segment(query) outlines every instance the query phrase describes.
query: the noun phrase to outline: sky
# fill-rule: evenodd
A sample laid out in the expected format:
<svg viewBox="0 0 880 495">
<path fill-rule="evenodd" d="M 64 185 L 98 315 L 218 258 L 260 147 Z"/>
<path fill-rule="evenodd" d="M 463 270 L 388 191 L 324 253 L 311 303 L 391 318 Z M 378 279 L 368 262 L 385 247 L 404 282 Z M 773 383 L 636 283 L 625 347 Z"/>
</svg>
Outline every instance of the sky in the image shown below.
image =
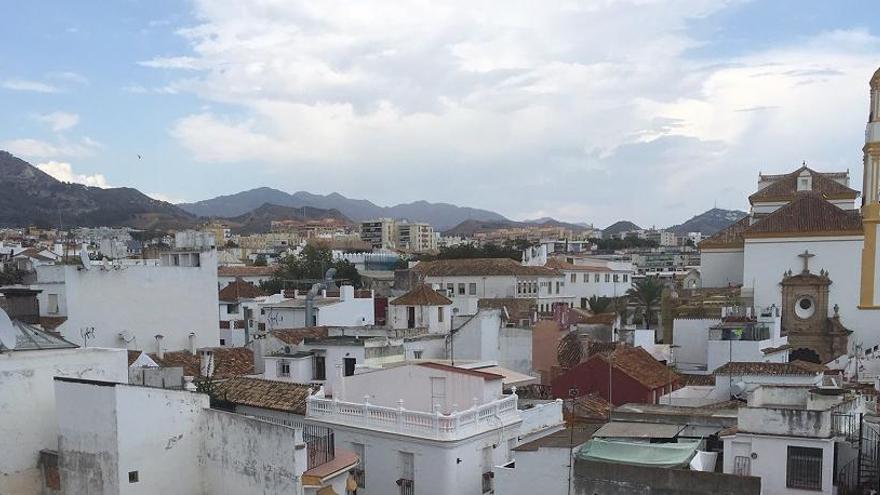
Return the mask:
<svg viewBox="0 0 880 495">
<path fill-rule="evenodd" d="M 868 108 L 868 80 L 880 64 L 880 21 L 874 0 L 740 0 L 428 1 L 166 0 L 82 2 L 34 0 L 6 9 L 0 39 L 0 149 L 8 150 L 62 180 L 103 187 L 132 186 L 153 197 L 174 202 L 200 200 L 262 186 L 368 199 L 382 206 L 420 200 L 486 208 L 517 220 L 545 217 L 604 226 L 623 218 L 645 227 L 673 225 L 710 208 L 746 209 L 759 173 L 784 173 L 806 164 L 820 171 L 851 170 L 853 188 L 861 185 L 861 151 Z"/>
</svg>

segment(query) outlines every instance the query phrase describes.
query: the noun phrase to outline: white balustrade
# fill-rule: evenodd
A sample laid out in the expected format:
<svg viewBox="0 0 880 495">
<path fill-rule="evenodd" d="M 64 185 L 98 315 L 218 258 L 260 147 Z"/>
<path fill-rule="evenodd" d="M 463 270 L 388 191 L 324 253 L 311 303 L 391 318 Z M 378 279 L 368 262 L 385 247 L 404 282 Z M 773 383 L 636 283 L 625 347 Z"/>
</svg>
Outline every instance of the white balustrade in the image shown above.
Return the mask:
<svg viewBox="0 0 880 495">
<path fill-rule="evenodd" d="M 343 425 L 362 426 L 373 429 L 440 439 L 457 439 L 508 424 L 520 419 L 516 395 L 509 395 L 498 400 L 482 405 L 476 405 L 464 411 L 455 411 L 450 414 L 443 414 L 438 411 L 432 412 L 406 410 L 401 402 L 396 408 L 365 403 L 353 403 L 324 398 L 310 397 L 307 404 L 307 417 Z"/>
</svg>

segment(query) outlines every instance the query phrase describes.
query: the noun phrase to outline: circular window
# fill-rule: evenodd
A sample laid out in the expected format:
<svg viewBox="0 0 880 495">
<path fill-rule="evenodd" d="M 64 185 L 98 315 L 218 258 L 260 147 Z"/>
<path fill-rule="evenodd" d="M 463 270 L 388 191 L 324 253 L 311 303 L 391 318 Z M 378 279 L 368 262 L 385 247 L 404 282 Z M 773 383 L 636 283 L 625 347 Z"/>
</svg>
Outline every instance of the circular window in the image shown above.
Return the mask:
<svg viewBox="0 0 880 495">
<path fill-rule="evenodd" d="M 808 296 L 803 296 L 798 299 L 796 303 L 795 312 L 796 316 L 802 319 L 807 319 L 813 316 L 815 312 L 815 304 L 812 298 Z"/>
</svg>

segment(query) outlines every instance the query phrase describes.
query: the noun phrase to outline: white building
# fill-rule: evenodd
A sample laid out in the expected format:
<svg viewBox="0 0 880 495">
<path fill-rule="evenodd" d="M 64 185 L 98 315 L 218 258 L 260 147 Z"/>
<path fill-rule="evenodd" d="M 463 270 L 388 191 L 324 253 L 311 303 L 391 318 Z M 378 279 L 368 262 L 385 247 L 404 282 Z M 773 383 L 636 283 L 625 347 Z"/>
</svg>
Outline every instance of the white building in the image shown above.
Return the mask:
<svg viewBox="0 0 880 495">
<path fill-rule="evenodd" d="M 479 299 L 515 298 L 534 299 L 540 312 L 550 312 L 554 303 L 574 304 L 574 296 L 565 293 L 565 280 L 562 273 L 557 270 L 542 266 L 526 266 L 508 258 L 478 258 L 474 259 L 455 259 L 420 262 L 411 268 L 422 282 L 445 289 L 459 315 L 476 315 Z"/>
<path fill-rule="evenodd" d="M 798 494 L 808 492 L 834 493 L 838 472 L 857 455 L 851 443 L 858 439 L 861 414 L 867 411 L 867 406 L 862 396 L 855 396 L 835 386 L 817 388 L 764 385 L 748 394 L 748 406 L 739 408 L 736 432 L 724 435 L 724 473 L 761 477 L 762 493 L 782 494 Z"/>
<path fill-rule="evenodd" d="M 214 347 L 220 342 L 216 315 L 218 305 L 215 251 L 163 253 L 158 266 L 118 264 L 92 264 L 88 267 L 65 264 L 37 267 L 36 282 L 30 287 L 43 291 L 39 294 L 40 316 L 67 318 L 57 329 L 69 341 L 89 346 L 144 349 L 153 344 L 157 334 L 163 335 L 165 346 L 170 349 L 184 349 L 192 347 Z"/>
<path fill-rule="evenodd" d="M 306 419 L 333 428 L 338 445 L 356 452 L 362 460 L 358 494 L 418 493 L 427 495 L 480 494 L 492 491 L 493 467 L 510 462 L 512 449 L 524 438 L 532 438 L 558 430 L 562 426 L 561 401 L 551 401 L 520 411 L 516 395 L 502 395 L 502 376 L 433 363 L 422 363 L 415 365 L 407 365 L 346 377 L 334 399 L 309 397 Z"/>
<path fill-rule="evenodd" d="M 324 439 L 304 440 L 302 430 L 237 414 L 210 409 L 208 396 L 191 392 L 151 388 L 118 383 L 70 378 L 55 378 L 55 390 L 58 406 L 59 449 L 57 455 L 62 494 L 100 493 L 109 495 L 147 493 L 228 494 L 254 493 L 307 495 L 326 492 L 328 487 L 336 493 L 344 493 L 348 476 L 347 469 L 339 470 L 321 452 L 328 447 Z M 351 468 L 352 462 L 346 462 L 343 468 Z"/>
<path fill-rule="evenodd" d="M 127 353 L 122 349 L 81 348 L 27 324 L 15 321 L 18 343 L 13 351 L 0 344 L 0 437 L 5 448 L 0 449 L 0 493 L 7 495 L 25 495 L 43 492 L 44 482 L 39 461 L 41 451 L 57 449 L 59 433 L 53 379 L 57 376 L 91 379 L 128 381 Z"/>
<path fill-rule="evenodd" d="M 260 310 L 259 304 L 265 300 L 265 295 L 259 288 L 248 282 L 239 279 L 222 288 L 218 293 L 219 305 L 219 345 L 237 347 L 246 345 L 257 330 Z"/>
<path fill-rule="evenodd" d="M 361 223 L 360 234 L 362 240 L 369 243 L 374 249 L 396 249 L 396 243 L 395 220 L 388 218 L 375 219 L 377 220 L 366 221 Z"/>
<path fill-rule="evenodd" d="M 210 232 L 194 230 L 183 230 L 175 232 L 175 241 L 174 245 L 176 249 L 189 249 L 206 250 L 216 248 L 217 244 L 214 233 Z"/>
<path fill-rule="evenodd" d="M 344 285 L 339 288 L 339 297 L 328 297 L 326 289 L 313 299 L 311 321 L 307 321 L 306 315 L 308 295 L 295 291 L 292 298 L 287 298 L 279 294 L 267 297 L 260 305 L 260 321 L 266 324 L 267 328 L 294 328 L 320 326 L 350 326 L 371 325 L 375 324 L 375 302 L 373 292 L 369 291 L 369 297 L 363 297 L 365 292 L 356 294 L 353 286 Z"/>
<path fill-rule="evenodd" d="M 431 333 L 449 333 L 452 319 L 452 300 L 439 293 L 426 284 L 419 284 L 414 288 L 405 294 L 391 300 L 388 309 L 388 321 L 393 329 L 415 328 L 425 328 Z"/>
<path fill-rule="evenodd" d="M 429 224 L 423 223 L 395 222 L 396 245 L 398 249 L 415 253 L 423 253 L 433 251 L 437 249 L 437 239 L 433 227 Z"/>
</svg>

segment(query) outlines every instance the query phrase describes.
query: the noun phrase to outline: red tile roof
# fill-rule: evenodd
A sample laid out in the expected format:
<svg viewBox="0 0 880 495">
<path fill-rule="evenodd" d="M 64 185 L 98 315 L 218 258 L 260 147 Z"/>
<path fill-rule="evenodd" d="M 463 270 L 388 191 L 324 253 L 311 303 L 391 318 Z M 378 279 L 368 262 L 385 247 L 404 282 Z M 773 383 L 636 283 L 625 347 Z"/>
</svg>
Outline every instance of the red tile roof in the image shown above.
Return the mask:
<svg viewBox="0 0 880 495">
<path fill-rule="evenodd" d="M 744 244 L 743 234 L 750 225 L 750 217 L 746 216 L 710 237 L 699 242 L 699 249 L 716 248 L 742 248 Z"/>
<path fill-rule="evenodd" d="M 788 201 L 798 194 L 798 178 L 802 172 L 808 172 L 812 179 L 812 191 L 828 199 L 855 199 L 859 192 L 841 184 L 831 178 L 832 174 L 822 174 L 804 166 L 793 172 L 779 176 L 767 176 L 777 179 L 773 183 L 749 196 L 750 203 L 761 202 Z"/>
<path fill-rule="evenodd" d="M 305 416 L 306 411 L 306 405 L 308 397 L 315 392 L 311 385 L 290 382 L 238 376 L 225 381 L 217 385 L 216 390 L 218 398 L 234 404 L 288 412 Z"/>
<path fill-rule="evenodd" d="M 220 290 L 218 296 L 220 301 L 236 301 L 240 299 L 254 299 L 254 298 L 266 295 L 260 288 L 249 282 L 247 282 L 240 278 L 236 278 L 236 279 Z"/>
<path fill-rule="evenodd" d="M 784 363 L 750 362 L 729 362 L 715 370 L 713 374 L 720 375 L 767 375 L 771 376 L 794 375 L 808 376 L 821 373 L 810 367 L 804 366 L 796 362 Z"/>
<path fill-rule="evenodd" d="M 452 259 L 420 262 L 412 268 L 414 272 L 423 276 L 435 277 L 454 276 L 544 276 L 548 277 L 561 276 L 561 273 L 554 269 L 540 266 L 524 266 L 520 263 L 509 258 L 474 258 L 472 259 Z"/>
<path fill-rule="evenodd" d="M 657 360 L 641 347 L 620 347 L 609 355 L 601 353 L 590 358 L 601 359 L 607 362 L 610 356 L 612 366 L 640 383 L 647 388 L 654 389 L 673 383 L 678 382 L 679 378 L 677 374 Z"/>
<path fill-rule="evenodd" d="M 601 420 L 609 418 L 612 405 L 597 393 L 590 394 L 578 397 L 570 401 L 565 401 L 566 410 L 576 419 Z"/>
<path fill-rule="evenodd" d="M 712 374 L 705 375 L 693 374 L 679 373 L 680 383 L 683 386 L 715 386 L 715 378 Z"/>
<path fill-rule="evenodd" d="M 220 379 L 231 378 L 236 376 L 254 374 L 254 358 L 252 349 L 241 347 L 234 347 L 224 348 L 218 347 L 210 349 L 213 353 L 214 365 L 214 378 Z M 157 354 L 148 354 L 154 361 L 162 367 L 183 367 L 185 376 L 201 377 L 201 359 L 199 352 L 195 355 L 188 351 L 164 352 L 164 358 L 159 359 Z"/>
<path fill-rule="evenodd" d="M 858 210 L 842 210 L 814 192 L 802 192 L 797 194 L 794 200 L 753 224 L 742 235 L 746 238 L 796 234 L 813 235 L 862 234 L 862 221 Z"/>
<path fill-rule="evenodd" d="M 291 329 L 277 329 L 270 332 L 272 335 L 288 345 L 297 345 L 303 342 L 304 339 L 326 338 L 329 336 L 328 327 L 324 326 L 320 326 L 316 327 L 307 327 Z"/>
<path fill-rule="evenodd" d="M 452 305 L 452 300 L 432 289 L 430 285 L 426 284 L 420 284 L 405 294 L 389 302 L 390 305 L 419 306 L 441 306 Z"/>
</svg>

